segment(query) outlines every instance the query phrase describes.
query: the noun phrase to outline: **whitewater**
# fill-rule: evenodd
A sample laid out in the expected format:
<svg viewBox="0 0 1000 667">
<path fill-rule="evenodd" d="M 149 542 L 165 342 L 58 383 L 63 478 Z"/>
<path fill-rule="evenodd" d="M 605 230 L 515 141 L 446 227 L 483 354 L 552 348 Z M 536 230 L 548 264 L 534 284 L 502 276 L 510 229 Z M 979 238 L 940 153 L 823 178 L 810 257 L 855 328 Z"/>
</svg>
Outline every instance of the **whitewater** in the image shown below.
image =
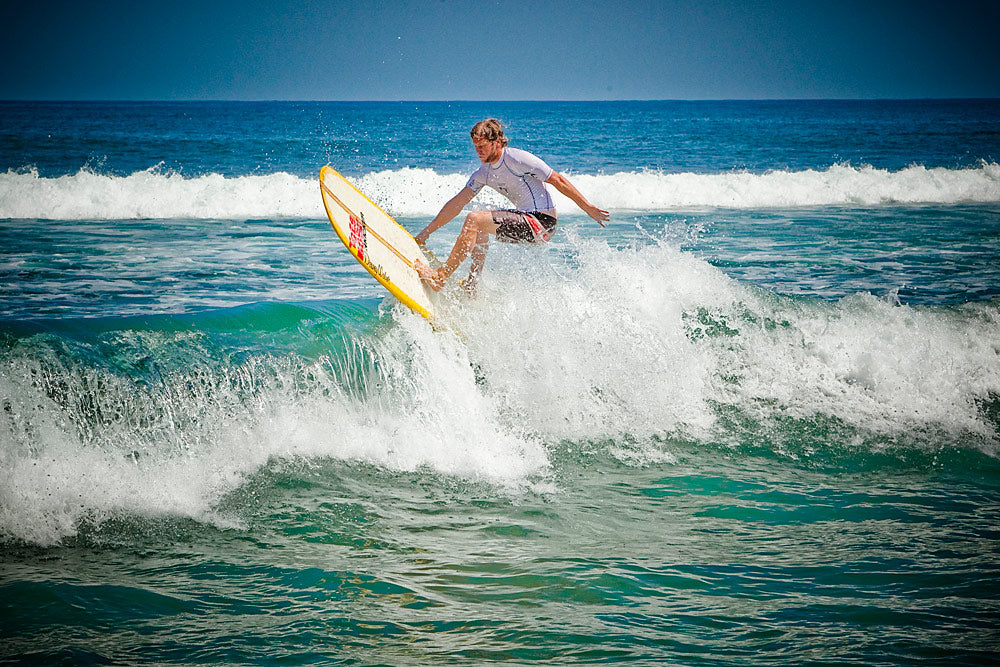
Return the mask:
<svg viewBox="0 0 1000 667">
<path fill-rule="evenodd" d="M 814 450 L 830 446 L 837 452 L 970 447 L 994 458 L 1000 449 L 996 425 L 983 409 L 1000 387 L 1000 309 L 993 303 L 948 311 L 915 309 L 861 294 L 830 305 L 779 297 L 728 277 L 707 263 L 668 245 L 614 250 L 603 243 L 576 239 L 569 251 L 530 258 L 503 252 L 472 303 L 453 293 L 439 303 L 450 329 L 436 330 L 398 304 L 371 301 L 267 304 L 182 316 L 133 317 L 109 321 L 26 324 L 2 362 L 5 446 L 0 484 L 0 533 L 48 546 L 121 515 L 186 517 L 224 528 L 243 526 L 239 516 L 217 511 L 219 503 L 275 459 L 335 458 L 397 471 L 421 471 L 490 484 L 501 494 L 554 493 L 567 482 L 555 474 L 553 443 L 578 443 L 587 450 L 606 442 L 611 455 L 631 465 L 676 461 L 680 442 L 716 443 L 737 449 L 748 439 L 763 439 L 774 453 L 792 458 L 829 457 Z M 808 431 L 816 425 L 845 439 L 828 445 Z M 518 345 L 495 345 L 497 330 Z"/>
<path fill-rule="evenodd" d="M 608 208 L 633 211 L 668 211 L 673 209 L 710 207 L 742 209 L 795 207 L 917 204 L 991 203 L 1000 201 L 1000 164 L 983 162 L 980 166 L 958 169 L 915 165 L 895 171 L 864 165 L 834 164 L 824 169 L 778 170 L 763 173 L 737 172 L 709 174 L 642 171 L 607 174 L 572 174 L 573 182 Z M 190 177 L 156 166 L 124 176 L 103 174 L 84 168 L 72 174 L 43 178 L 36 169 L 9 170 L 0 176 L 0 218 L 58 220 L 97 220 L 175 218 L 215 219 L 323 217 L 322 206 L 316 203 L 317 180 L 286 173 L 228 176 L 215 173 Z M 408 168 L 365 173 L 351 180 L 387 212 L 396 216 L 431 216 L 466 183 L 467 175 L 439 173 L 430 169 Z M 486 193 L 475 200 L 478 208 L 504 207 L 505 203 L 499 195 Z M 553 194 L 560 210 L 572 210 L 573 203 L 558 193 Z"/>
</svg>

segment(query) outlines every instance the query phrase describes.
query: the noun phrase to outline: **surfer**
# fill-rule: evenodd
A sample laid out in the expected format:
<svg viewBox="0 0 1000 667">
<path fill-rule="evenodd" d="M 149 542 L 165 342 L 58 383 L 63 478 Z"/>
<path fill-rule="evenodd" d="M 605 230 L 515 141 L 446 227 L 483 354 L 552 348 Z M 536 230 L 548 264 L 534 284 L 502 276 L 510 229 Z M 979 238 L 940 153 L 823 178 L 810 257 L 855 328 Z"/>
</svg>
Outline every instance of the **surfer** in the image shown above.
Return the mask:
<svg viewBox="0 0 1000 667">
<path fill-rule="evenodd" d="M 515 243 L 540 243 L 548 241 L 554 232 L 557 222 L 555 206 L 544 184 L 551 184 L 603 227 L 610 217 L 608 212 L 593 205 L 562 175 L 554 170 L 538 157 L 526 151 L 508 147 L 501 122 L 493 117 L 477 122 L 470 132 L 473 145 L 482 164 L 473 174 L 463 189 L 443 206 L 440 212 L 414 239 L 420 244 L 425 244 L 430 234 L 454 219 L 484 186 L 489 186 L 511 201 L 516 210 L 495 210 L 475 211 L 468 214 L 448 259 L 439 269 L 433 269 L 417 259 L 414 267 L 419 276 L 435 290 L 440 290 L 448 278 L 471 253 L 472 259 L 469 278 L 465 283 L 467 289 L 473 290 L 484 264 L 491 234 L 501 241 Z"/>
</svg>

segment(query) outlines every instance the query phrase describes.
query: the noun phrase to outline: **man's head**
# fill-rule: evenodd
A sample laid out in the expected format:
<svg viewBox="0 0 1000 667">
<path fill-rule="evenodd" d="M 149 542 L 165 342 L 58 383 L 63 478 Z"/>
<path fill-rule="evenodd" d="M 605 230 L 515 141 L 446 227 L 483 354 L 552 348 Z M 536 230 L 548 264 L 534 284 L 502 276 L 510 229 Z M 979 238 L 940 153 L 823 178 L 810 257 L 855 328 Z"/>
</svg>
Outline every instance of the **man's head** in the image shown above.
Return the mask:
<svg viewBox="0 0 1000 667">
<path fill-rule="evenodd" d="M 477 122 L 470 132 L 471 138 L 477 153 L 482 162 L 494 162 L 499 159 L 503 149 L 509 143 L 503 132 L 503 124 L 494 117 Z"/>
</svg>

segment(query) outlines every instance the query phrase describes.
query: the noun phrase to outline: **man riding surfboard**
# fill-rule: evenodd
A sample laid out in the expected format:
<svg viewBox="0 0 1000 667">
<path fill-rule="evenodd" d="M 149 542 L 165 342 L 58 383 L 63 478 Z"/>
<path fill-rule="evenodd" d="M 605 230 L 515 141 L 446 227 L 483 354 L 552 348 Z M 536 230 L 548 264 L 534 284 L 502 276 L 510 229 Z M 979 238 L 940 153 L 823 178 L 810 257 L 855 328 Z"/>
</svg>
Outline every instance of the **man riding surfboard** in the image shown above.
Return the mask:
<svg viewBox="0 0 1000 667">
<path fill-rule="evenodd" d="M 551 238 L 557 223 L 557 215 L 553 201 L 544 184 L 551 184 L 603 227 L 610 217 L 608 212 L 593 205 L 561 174 L 553 170 L 542 160 L 529 152 L 509 147 L 500 120 L 489 118 L 477 123 L 470 132 L 473 145 L 482 164 L 459 193 L 445 204 L 439 213 L 414 239 L 424 245 L 430 234 L 454 219 L 484 186 L 490 186 L 514 204 L 514 210 L 495 210 L 475 211 L 468 214 L 448 259 L 439 269 L 432 269 L 418 259 L 414 267 L 420 277 L 434 290 L 440 290 L 448 278 L 471 253 L 472 261 L 467 287 L 473 288 L 483 267 L 491 234 L 502 241 L 514 243 L 543 243 Z"/>
</svg>

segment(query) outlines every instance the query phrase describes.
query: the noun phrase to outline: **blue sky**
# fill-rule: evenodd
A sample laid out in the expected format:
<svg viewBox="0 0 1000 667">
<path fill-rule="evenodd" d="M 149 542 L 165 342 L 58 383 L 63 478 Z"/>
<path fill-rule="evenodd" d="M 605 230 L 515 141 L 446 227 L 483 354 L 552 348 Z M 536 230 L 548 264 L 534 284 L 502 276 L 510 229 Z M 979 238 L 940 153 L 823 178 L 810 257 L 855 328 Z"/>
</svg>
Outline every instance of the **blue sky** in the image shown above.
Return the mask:
<svg viewBox="0 0 1000 667">
<path fill-rule="evenodd" d="M 878 0 L 606 1 L 509 1 L 426 0 L 422 2 L 318 2 L 310 0 L 170 0 L 162 2 L 6 2 L 0 12 L 0 99 L 57 99 L 174 100 L 197 99 L 403 100 L 863 98 L 1000 97 L 1000 1 Z"/>
</svg>

